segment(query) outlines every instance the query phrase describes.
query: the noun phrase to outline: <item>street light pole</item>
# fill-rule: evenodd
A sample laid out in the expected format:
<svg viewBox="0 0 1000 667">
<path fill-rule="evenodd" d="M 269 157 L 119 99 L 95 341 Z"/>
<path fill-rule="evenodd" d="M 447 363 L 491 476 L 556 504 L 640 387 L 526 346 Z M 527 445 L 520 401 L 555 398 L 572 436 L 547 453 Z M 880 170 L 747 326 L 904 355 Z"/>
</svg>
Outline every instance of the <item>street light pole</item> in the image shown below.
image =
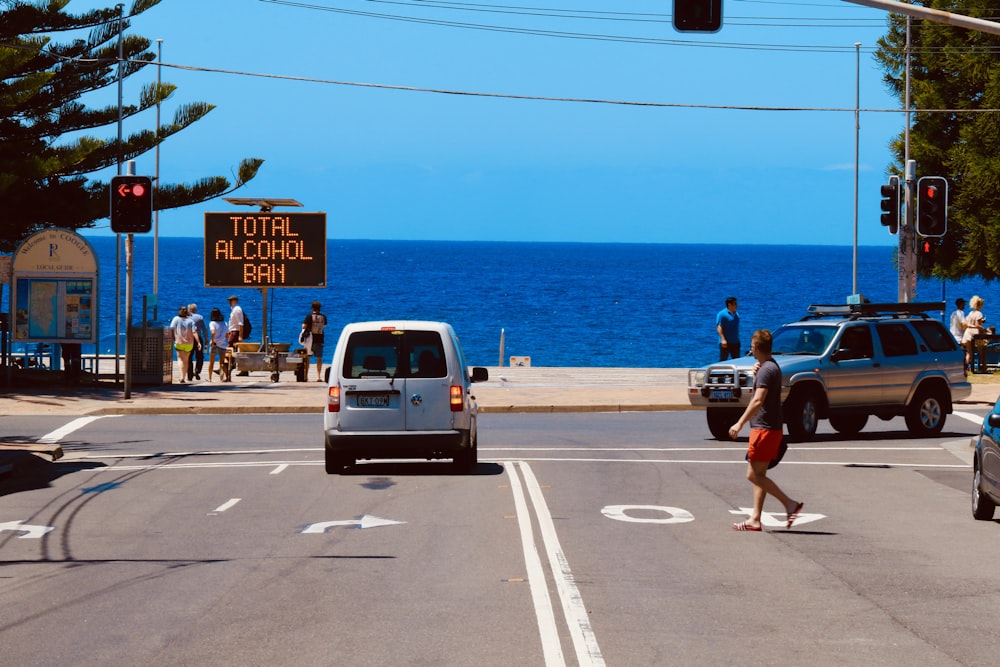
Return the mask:
<svg viewBox="0 0 1000 667">
<path fill-rule="evenodd" d="M 853 272 L 852 295 L 859 295 L 858 278 L 858 241 L 859 173 L 859 149 L 860 115 L 860 41 L 854 44 L 856 51 L 856 84 L 855 111 L 854 115 L 855 121 L 854 171 L 854 208 L 853 219 L 854 223 L 853 234 Z"/>
</svg>

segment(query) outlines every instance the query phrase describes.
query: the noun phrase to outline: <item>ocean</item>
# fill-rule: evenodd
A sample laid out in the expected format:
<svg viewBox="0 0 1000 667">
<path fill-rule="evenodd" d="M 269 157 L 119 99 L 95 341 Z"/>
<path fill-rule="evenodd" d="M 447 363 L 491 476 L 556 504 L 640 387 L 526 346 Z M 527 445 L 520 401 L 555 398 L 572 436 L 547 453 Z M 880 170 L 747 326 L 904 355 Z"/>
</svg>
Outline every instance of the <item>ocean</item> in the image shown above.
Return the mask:
<svg viewBox="0 0 1000 667">
<path fill-rule="evenodd" d="M 294 343 L 312 301 L 318 300 L 329 320 L 327 352 L 344 324 L 360 320 L 423 319 L 449 321 L 456 329 L 470 364 L 495 366 L 500 362 L 501 331 L 505 339 L 503 364 L 512 356 L 530 357 L 531 366 L 584 367 L 691 367 L 717 359 L 716 315 L 729 295 L 738 297 L 743 350 L 748 351 L 750 333 L 803 317 L 810 303 L 844 303 L 852 290 L 852 248 L 830 246 L 630 244 L 328 240 L 328 287 L 321 289 L 271 289 L 269 295 L 269 333 L 272 341 Z M 214 306 L 228 316 L 227 296 L 235 292 L 254 325 L 254 340 L 260 340 L 263 314 L 260 289 L 205 288 L 202 238 L 159 238 L 158 320 L 169 323 L 180 305 L 195 302 L 206 319 Z M 896 302 L 897 282 L 893 247 L 860 247 L 858 265 L 858 291 L 874 302 Z M 98 256 L 100 276 L 100 335 L 112 349 L 115 326 L 115 237 L 88 237 Z M 948 301 L 950 313 L 955 297 L 983 296 L 988 320 L 998 287 L 977 279 L 950 283 L 920 280 L 916 301 Z M 133 323 L 142 321 L 142 296 L 153 293 L 153 238 L 136 235 L 133 268 Z M 122 249 L 121 283 L 122 323 L 125 319 L 125 261 Z"/>
</svg>

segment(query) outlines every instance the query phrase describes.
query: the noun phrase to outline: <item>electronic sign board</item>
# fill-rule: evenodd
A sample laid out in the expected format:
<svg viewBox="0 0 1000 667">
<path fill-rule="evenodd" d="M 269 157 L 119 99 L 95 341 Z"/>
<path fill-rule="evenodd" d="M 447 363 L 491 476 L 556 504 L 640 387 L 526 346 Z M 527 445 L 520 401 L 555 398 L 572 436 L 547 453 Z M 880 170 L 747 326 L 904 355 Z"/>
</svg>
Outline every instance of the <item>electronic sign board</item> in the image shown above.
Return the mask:
<svg viewBox="0 0 1000 667">
<path fill-rule="evenodd" d="M 233 213 L 207 212 L 205 216 L 204 282 L 206 287 L 253 287 L 258 288 L 281 287 L 325 287 L 327 273 L 326 250 L 326 214 L 321 212 L 303 213 Z"/>
</svg>

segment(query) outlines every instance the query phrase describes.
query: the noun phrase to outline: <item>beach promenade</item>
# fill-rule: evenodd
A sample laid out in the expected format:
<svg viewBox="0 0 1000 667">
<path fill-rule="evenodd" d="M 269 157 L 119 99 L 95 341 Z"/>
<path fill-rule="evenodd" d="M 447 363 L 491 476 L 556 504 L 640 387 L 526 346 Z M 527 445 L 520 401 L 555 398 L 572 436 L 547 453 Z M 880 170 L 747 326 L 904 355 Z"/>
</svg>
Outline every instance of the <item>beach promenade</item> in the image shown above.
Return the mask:
<svg viewBox="0 0 1000 667">
<path fill-rule="evenodd" d="M 233 382 L 207 381 L 156 386 L 132 386 L 130 398 L 125 399 L 121 386 L 108 382 L 100 386 L 11 388 L 0 393 L 0 424 L 6 416 L 58 415 L 66 418 L 124 414 L 244 414 L 295 413 L 319 415 L 324 410 L 326 385 L 316 381 L 314 368 L 309 382 L 297 382 L 293 372 L 282 372 L 278 382 L 271 382 L 268 372 L 253 372 L 246 376 L 233 376 Z M 472 385 L 472 391 L 479 403 L 481 413 L 536 413 L 658 411 L 692 409 L 687 398 L 687 369 L 619 368 L 490 367 L 488 382 Z M 37 453 L 53 460 L 61 455 L 58 447 L 36 442 L 0 442 L 0 472 L 9 471 L 10 454 Z M 1000 394 L 1000 375 L 972 375 L 973 392 L 963 405 L 991 406 Z"/>
</svg>

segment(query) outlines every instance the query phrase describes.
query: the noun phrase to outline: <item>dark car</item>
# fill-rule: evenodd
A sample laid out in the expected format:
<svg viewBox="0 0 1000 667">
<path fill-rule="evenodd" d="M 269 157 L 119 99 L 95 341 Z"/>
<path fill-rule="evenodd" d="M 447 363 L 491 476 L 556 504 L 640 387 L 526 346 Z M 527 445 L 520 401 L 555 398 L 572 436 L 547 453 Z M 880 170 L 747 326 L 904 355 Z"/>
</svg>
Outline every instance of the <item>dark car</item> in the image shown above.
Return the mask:
<svg viewBox="0 0 1000 667">
<path fill-rule="evenodd" d="M 973 465 L 974 469 L 972 495 L 972 510 L 974 518 L 978 520 L 993 520 L 995 508 L 1000 501 L 1000 399 L 998 399 L 992 410 L 984 419 L 983 425 L 976 443 Z"/>
</svg>

